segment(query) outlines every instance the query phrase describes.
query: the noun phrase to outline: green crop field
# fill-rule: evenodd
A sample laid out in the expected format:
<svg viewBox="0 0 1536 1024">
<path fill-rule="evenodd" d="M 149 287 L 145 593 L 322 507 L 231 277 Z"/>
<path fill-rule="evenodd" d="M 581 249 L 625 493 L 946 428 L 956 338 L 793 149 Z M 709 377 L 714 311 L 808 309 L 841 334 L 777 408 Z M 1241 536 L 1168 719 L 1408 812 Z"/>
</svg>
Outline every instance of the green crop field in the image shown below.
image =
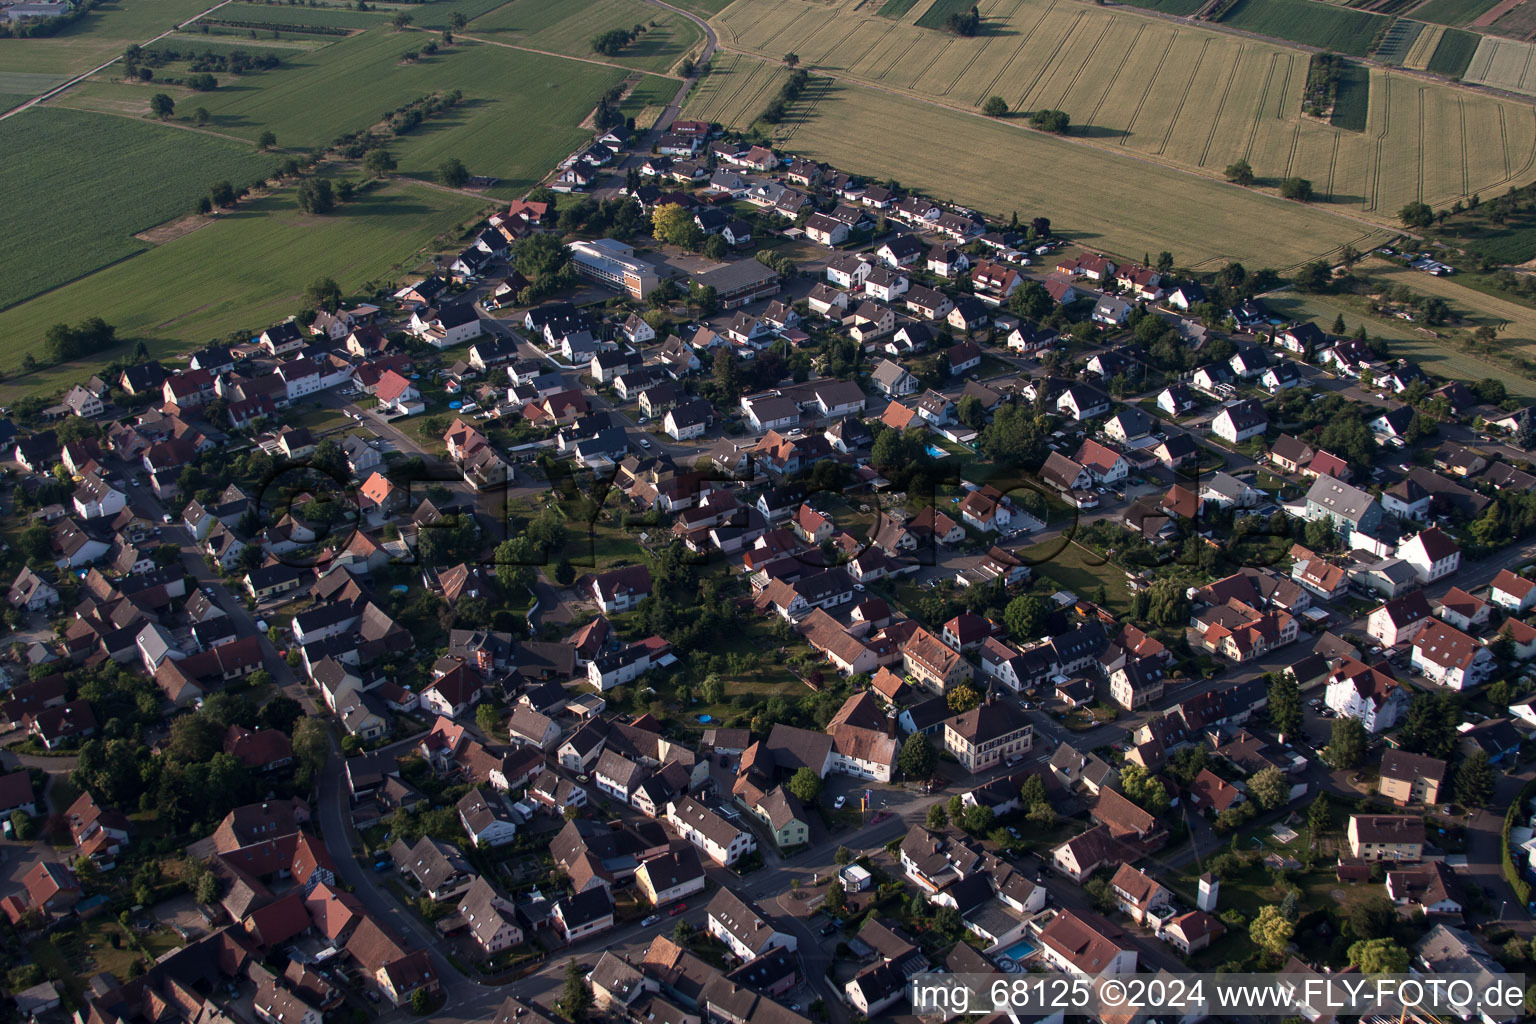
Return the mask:
<svg viewBox="0 0 1536 1024">
<path fill-rule="evenodd" d="M 607 60 L 650 71 L 667 72 L 702 39 L 697 26 L 681 15 L 663 12 L 637 0 L 564 0 L 558 5 L 542 0 L 511 0 L 471 22 L 468 32 L 485 38 L 563 54 Z M 593 53 L 591 39 L 611 29 L 632 27 L 637 24 L 647 26 L 645 32 L 616 56 L 608 57 Z"/>
<path fill-rule="evenodd" d="M 1412 18 L 1423 21 L 1451 26 L 1460 26 L 1468 24 L 1495 5 L 1499 0 L 1429 0 L 1409 12 Z"/>
<path fill-rule="evenodd" d="M 451 112 L 428 121 L 409 136 L 390 144 L 405 174 L 429 174 L 447 157 L 459 157 L 476 173 L 501 177 L 508 189 L 537 181 L 591 134 L 578 127 L 605 92 L 625 78 L 623 70 L 468 41 L 408 66 L 397 59 L 407 45 L 419 45 L 424 36 L 381 27 L 290 58 L 282 71 L 247 77 L 236 87 L 196 95 L 195 102 L 211 112 L 215 129 L 255 141 L 263 130 L 272 129 L 283 147 L 316 147 L 377 122 L 388 111 L 434 91 L 462 90 L 465 102 Z M 140 87 L 94 81 L 63 96 L 61 103 L 87 108 L 118 110 L 123 103 L 148 104 L 148 93 Z"/>
<path fill-rule="evenodd" d="M 653 127 L 655 120 L 674 97 L 679 87 L 677 80 L 655 76 L 646 76 L 630 90 L 619 108 L 625 116 L 637 118 L 636 126 L 638 130 L 645 131 Z"/>
<path fill-rule="evenodd" d="M 0 68 L 7 72 L 24 72 L 65 76 L 84 72 L 118 55 L 131 43 L 142 43 L 203 11 L 211 4 L 205 0 L 102 0 L 80 20 L 53 37 L 32 39 L 0 39 Z"/>
<path fill-rule="evenodd" d="M 1166 14 L 1188 17 L 1199 11 L 1205 4 L 1205 0 L 1126 0 L 1133 6 L 1156 11 Z"/>
<path fill-rule="evenodd" d="M 1370 74 L 1367 68 L 1354 62 L 1344 62 L 1343 71 L 1340 76 L 1336 101 L 1330 119 L 1331 124 L 1349 131 L 1364 132 L 1368 125 L 1368 118 L 1370 87 Z"/>
<path fill-rule="evenodd" d="M 886 0 L 876 13 L 883 17 L 898 19 L 906 15 L 916 4 L 917 0 Z"/>
<path fill-rule="evenodd" d="M 332 7 L 304 7 L 274 4 L 230 3 L 210 13 L 208 19 L 218 21 L 252 22 L 262 24 L 308 26 L 327 28 L 365 29 L 380 24 L 386 20 L 385 14 Z"/>
<path fill-rule="evenodd" d="M 931 4 L 922 16 L 917 20 L 916 24 L 921 27 L 933 29 L 943 28 L 952 14 L 963 13 L 969 10 L 972 5 L 972 0 L 932 0 Z"/>
<path fill-rule="evenodd" d="M 1428 26 L 1418 22 L 1400 18 L 1386 33 L 1377 47 L 1373 55 L 1375 59 L 1383 63 L 1395 65 L 1404 65 L 1409 55 L 1413 53 L 1418 38 Z"/>
<path fill-rule="evenodd" d="M 1385 235 L 1317 208 L 1289 203 L 1153 163 L 1047 136 L 979 116 L 961 116 L 930 105 L 842 83 L 832 83 L 810 104 L 798 104 L 784 126 L 784 147 L 876 179 L 897 178 L 905 186 L 943 195 L 997 218 L 1049 216 L 1059 229 L 1095 248 L 1135 255 L 1167 248 L 1183 266 L 1213 266 L 1231 258 L 1252 266 L 1290 267 L 1348 242 L 1362 250 Z M 1051 167 L 1051 175 L 1021 173 L 1018 168 Z M 945 146 L 931 146 L 922 140 L 943 136 Z"/>
<path fill-rule="evenodd" d="M 299 212 L 288 189 L 136 257 L 0 313 L 0 368 L 5 374 L 0 393 L 8 399 L 27 392 L 55 390 L 91 372 L 88 368 L 128 354 L 136 340 L 145 340 L 154 356 L 167 357 L 237 330 L 258 330 L 296 310 L 304 286 L 320 276 L 332 277 L 347 291 L 367 281 L 392 278 L 420 262 L 418 254 L 441 232 L 468 221 L 484 207 L 475 199 L 407 183 L 396 183 L 370 193 L 324 217 L 310 217 Z M 24 353 L 37 350 L 49 324 L 75 321 L 97 314 L 118 327 L 119 351 L 102 353 L 97 363 L 56 367 L 34 374 L 16 376 Z"/>
<path fill-rule="evenodd" d="M 1384 16 L 1308 0 L 1238 0 L 1220 19 L 1224 25 L 1356 56 L 1367 56 L 1374 35 L 1387 22 Z"/>
<path fill-rule="evenodd" d="M 133 234 L 191 210 L 195 199 L 221 178 L 243 183 L 267 170 L 271 159 L 242 144 L 150 123 L 60 109 L 36 108 L 0 122 L 0 307 L 10 305 L 148 247 Z"/>
<path fill-rule="evenodd" d="M 1447 29 L 1426 66 L 1426 70 L 1455 78 L 1463 75 L 1476 52 L 1483 37 L 1478 34 L 1458 29 Z"/>
<path fill-rule="evenodd" d="M 719 13 L 736 0 L 673 0 L 672 5 L 692 12 L 702 17 L 707 18 Z"/>
</svg>

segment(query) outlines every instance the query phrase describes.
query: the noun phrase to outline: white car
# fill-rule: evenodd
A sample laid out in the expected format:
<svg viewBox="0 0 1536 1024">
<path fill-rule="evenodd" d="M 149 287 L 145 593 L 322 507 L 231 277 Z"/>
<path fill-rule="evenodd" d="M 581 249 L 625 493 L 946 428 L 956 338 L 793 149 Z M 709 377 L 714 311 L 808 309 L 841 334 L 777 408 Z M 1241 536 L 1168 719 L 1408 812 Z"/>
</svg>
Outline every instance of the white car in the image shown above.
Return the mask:
<svg viewBox="0 0 1536 1024">
<path fill-rule="evenodd" d="M 834 800 L 834 809 L 841 809 L 845 806 L 846 800 L 846 796 L 840 795 Z"/>
</svg>

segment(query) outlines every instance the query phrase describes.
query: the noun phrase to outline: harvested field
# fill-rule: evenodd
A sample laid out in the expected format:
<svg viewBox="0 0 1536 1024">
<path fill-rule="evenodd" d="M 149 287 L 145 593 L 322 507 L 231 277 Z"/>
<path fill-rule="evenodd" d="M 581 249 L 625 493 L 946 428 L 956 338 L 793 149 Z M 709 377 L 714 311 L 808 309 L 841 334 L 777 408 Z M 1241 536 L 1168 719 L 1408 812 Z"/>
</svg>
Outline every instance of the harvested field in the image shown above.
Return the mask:
<svg viewBox="0 0 1536 1024">
<path fill-rule="evenodd" d="M 1288 174 L 1310 179 L 1325 208 L 1344 210 L 1395 227 L 1397 211 L 1409 200 L 1444 206 L 1477 190 L 1487 195 L 1528 174 L 1536 141 L 1536 113 L 1528 106 L 1374 69 L 1347 88 L 1335 125 L 1300 116 L 1308 59 L 1294 49 L 1114 7 L 1106 8 L 1062 0 L 981 0 L 986 33 L 973 39 L 935 34 L 870 13 L 849 0 L 738 0 L 714 21 L 726 45 L 747 50 L 757 58 L 727 54 L 689 102 L 689 115 L 747 128 L 772 95 L 780 55 L 793 49 L 818 79 L 827 74 L 970 114 L 996 94 L 1016 112 L 1055 106 L 1072 117 L 1070 140 L 1216 176 L 1237 159 L 1247 159 L 1266 189 Z M 1434 26 L 1419 34 L 1436 36 L 1435 56 L 1455 50 L 1476 34 Z M 814 88 L 797 108 L 827 103 Z M 1324 6 L 1306 0 L 1285 0 L 1312 9 Z M 1415 40 L 1416 59 L 1431 60 Z M 791 122 L 776 134 L 792 135 Z"/>
<path fill-rule="evenodd" d="M 1536 96 L 1536 45 L 1511 39 L 1487 36 L 1482 39 L 1462 77 L 1464 81 Z"/>
<path fill-rule="evenodd" d="M 977 116 L 961 116 L 924 104 L 842 83 L 829 83 L 813 104 L 798 105 L 784 130 L 786 148 L 874 178 L 896 177 L 905 185 L 943 194 L 998 218 L 1017 211 L 1021 218 L 1049 210 L 1053 221 L 1069 234 L 1081 230 L 1095 247 L 1134 255 L 1167 247 L 1184 266 L 1211 266 L 1231 258 L 1252 265 L 1290 266 L 1349 242 L 1362 249 L 1383 236 L 1359 224 L 1330 215 L 1322 209 L 1285 202 L 1159 166 L 1153 162 L 1074 143 Z M 1052 166 L 1051 176 L 1016 173 L 1008 169 Z M 951 143 L 942 149 L 921 143 L 941 132 Z"/>
<path fill-rule="evenodd" d="M 1472 22 L 1494 6 L 1500 0 L 1428 0 L 1410 12 L 1409 16 L 1421 21 L 1450 26 L 1462 26 Z"/>
<path fill-rule="evenodd" d="M 1492 22 L 1488 29 L 1494 33 L 1514 38 L 1529 39 L 1536 33 L 1536 4 L 1525 2 L 1512 8 Z"/>
</svg>

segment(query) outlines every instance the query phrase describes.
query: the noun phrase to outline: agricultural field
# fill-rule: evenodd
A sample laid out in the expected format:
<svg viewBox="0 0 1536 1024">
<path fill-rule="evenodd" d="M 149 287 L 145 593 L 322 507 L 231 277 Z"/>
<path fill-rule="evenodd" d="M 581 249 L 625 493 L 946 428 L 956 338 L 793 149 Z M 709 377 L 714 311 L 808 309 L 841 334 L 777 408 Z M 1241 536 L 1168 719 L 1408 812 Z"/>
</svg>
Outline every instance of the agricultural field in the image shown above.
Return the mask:
<svg viewBox="0 0 1536 1024">
<path fill-rule="evenodd" d="M 211 4 L 205 0 L 155 0 L 151 4 L 139 0 L 103 0 L 81 19 L 54 37 L 31 39 L 0 39 L 0 68 L 7 73 L 27 73 L 65 77 L 86 72 L 119 55 L 131 44 L 142 43 L 205 10 Z M 20 91 L 3 87 L 4 92 Z"/>
<path fill-rule="evenodd" d="M 644 76 L 629 91 L 620 105 L 621 112 L 627 117 L 635 117 L 637 131 L 649 131 L 677 92 L 678 84 L 675 80 L 656 76 Z"/>
<path fill-rule="evenodd" d="M 1330 118 L 1331 125 L 1353 132 L 1364 132 L 1368 124 L 1370 85 L 1370 73 L 1368 68 L 1351 61 L 1345 61 L 1338 82 L 1336 99 Z"/>
<path fill-rule="evenodd" d="M 1428 0 L 1408 12 L 1408 16 L 1420 21 L 1449 26 L 1463 26 L 1472 22 L 1482 14 L 1492 8 L 1500 0 Z"/>
<path fill-rule="evenodd" d="M 1072 141 L 1216 177 L 1238 158 L 1247 160 L 1266 189 L 1290 174 L 1311 180 L 1322 206 L 1394 226 L 1400 206 L 1415 200 L 1443 206 L 1476 190 L 1488 195 L 1528 176 L 1536 158 L 1536 112 L 1529 106 L 1371 68 L 1369 88 L 1352 89 L 1340 126 L 1300 117 L 1308 57 L 1294 49 L 1139 14 L 1126 7 L 1107 8 L 1061 0 L 982 0 L 981 9 L 989 31 L 973 39 L 939 35 L 869 13 L 854 0 L 738 0 L 714 21 L 724 43 L 754 55 L 726 54 L 690 101 L 690 115 L 746 128 L 771 97 L 780 55 L 792 49 L 813 71 L 813 84 L 797 107 L 824 114 L 822 76 L 902 93 L 935 107 L 973 114 L 989 96 L 1000 95 L 1015 112 L 1054 106 L 1072 116 Z M 1446 29 L 1438 50 L 1460 37 L 1475 34 Z"/>
<path fill-rule="evenodd" d="M 308 7 L 277 4 L 229 3 L 210 13 L 204 20 L 215 22 L 224 21 L 280 26 L 299 26 L 329 29 L 336 28 L 361 30 L 381 24 L 388 19 L 384 13 L 358 11 L 337 7 Z"/>
<path fill-rule="evenodd" d="M 88 368 L 128 354 L 137 340 L 145 340 L 153 357 L 168 357 L 237 330 L 257 330 L 295 311 L 304 287 L 319 276 L 332 276 L 344 290 L 358 289 L 366 281 L 393 278 L 421 262 L 419 254 L 438 234 L 479 216 L 485 204 L 468 197 L 399 181 L 373 191 L 321 218 L 299 212 L 290 189 L 254 202 L 233 215 L 214 219 L 205 227 L 0 313 L 0 337 L 8 340 L 0 352 L 0 398 L 64 387 L 92 371 Z M 123 344 L 90 364 L 59 366 L 23 376 L 17 374 L 23 356 L 39 344 L 48 325 L 75 321 L 97 314 L 116 326 Z"/>
<path fill-rule="evenodd" d="M 915 5 L 918 0 L 886 0 L 876 12 L 879 16 L 896 19 L 904 17 Z"/>
<path fill-rule="evenodd" d="M 1413 51 L 1419 36 L 1429 27 L 1417 22 L 1400 18 L 1387 32 L 1377 47 L 1373 57 L 1384 64 L 1402 65 Z"/>
<path fill-rule="evenodd" d="M 11 305 L 149 247 L 133 234 L 187 212 L 212 182 L 226 179 L 243 184 L 269 169 L 271 158 L 244 144 L 194 132 L 180 131 L 153 123 L 40 106 L 0 122 L 0 308 Z"/>
<path fill-rule="evenodd" d="M 917 19 L 916 24 L 920 27 L 934 29 L 942 29 L 948 22 L 949 18 L 953 15 L 967 12 L 973 4 L 971 0 L 932 0 L 925 12 Z"/>
<path fill-rule="evenodd" d="M 1436 25 L 1429 25 L 1422 28 L 1415 38 L 1412 46 L 1402 58 L 1401 63 L 1404 67 L 1415 70 L 1425 70 L 1445 33 L 1445 27 Z"/>
<path fill-rule="evenodd" d="M 1536 95 L 1536 44 L 1485 35 L 1462 76 L 1463 81 L 1484 85 L 1509 91 Z"/>
<path fill-rule="evenodd" d="M 1224 25 L 1277 38 L 1324 48 L 1348 55 L 1367 56 L 1374 37 L 1386 24 L 1386 16 L 1305 0 L 1238 0 L 1220 19 Z"/>
<path fill-rule="evenodd" d="M 995 217 L 1047 215 L 1065 232 L 1090 246 L 1127 255 L 1168 248 L 1183 267 L 1212 268 L 1231 258 L 1250 266 L 1292 267 L 1347 243 L 1364 250 L 1386 235 L 1313 207 L 1288 202 L 1099 148 L 1080 145 L 979 116 L 962 116 L 927 104 L 842 83 L 823 84 L 811 103 L 797 104 L 787 122 L 777 126 L 785 147 L 851 171 L 944 195 Z M 1013 169 L 1051 167 L 1051 174 L 1021 173 Z M 947 140 L 943 147 L 930 144 L 935 137 Z"/>
<path fill-rule="evenodd" d="M 1125 0 L 1133 6 L 1156 11 L 1166 14 L 1186 17 L 1195 14 L 1205 5 L 1205 0 Z"/>
<path fill-rule="evenodd" d="M 788 74 L 781 64 L 767 62 L 733 53 L 721 53 L 712 58 L 709 72 L 697 82 L 686 98 L 683 111 L 685 117 L 745 127 L 753 121 L 774 96 Z"/>
<path fill-rule="evenodd" d="M 1394 355 L 1413 359 L 1427 372 L 1436 376 L 1474 382 L 1489 377 L 1502 380 L 1510 394 L 1525 398 L 1536 397 L 1536 382 L 1519 375 L 1503 364 L 1488 361 L 1445 345 L 1406 322 L 1365 316 L 1361 307 L 1337 296 L 1325 295 L 1303 295 L 1288 291 L 1264 296 L 1264 302 L 1272 311 L 1286 318 L 1312 319 L 1325 328 L 1338 316 L 1342 314 L 1350 331 L 1363 321 L 1369 334 L 1387 339 Z M 1429 276 L 1415 273 L 1415 277 Z"/>
<path fill-rule="evenodd" d="M 1494 20 L 1488 28 L 1494 33 L 1514 38 L 1528 39 L 1536 30 L 1536 10 L 1529 4 L 1523 3 L 1515 6 Z"/>
<path fill-rule="evenodd" d="M 458 157 L 475 173 L 501 177 L 498 197 L 537 182 L 591 134 L 579 127 L 604 93 L 626 77 L 620 69 L 474 42 L 461 42 L 415 64 L 401 64 L 398 55 L 423 37 L 381 27 L 290 58 L 281 71 L 246 77 L 237 88 L 197 94 L 182 101 L 187 109 L 199 104 L 211 112 L 213 129 L 253 141 L 270 128 L 284 148 L 324 146 L 344 134 L 372 126 L 388 111 L 435 91 L 461 90 L 465 101 L 452 110 L 428 121 L 410 135 L 391 144 L 402 174 L 429 176 L 444 159 Z M 124 103 L 142 111 L 150 94 L 139 86 L 95 80 L 59 98 L 60 104 L 91 109 L 121 110 Z"/>
<path fill-rule="evenodd" d="M 707 19 L 719 13 L 736 0 L 671 0 L 672 6 L 684 9 Z"/>
<path fill-rule="evenodd" d="M 1484 38 L 1478 34 L 1458 29 L 1446 29 L 1425 67 L 1426 70 L 1453 78 L 1461 78 Z"/>
<path fill-rule="evenodd" d="M 655 72 L 667 72 L 701 41 L 701 33 L 694 23 L 681 15 L 667 13 L 636 0 L 564 0 L 559 4 L 550 4 L 545 0 L 512 0 L 474 20 L 467 29 L 470 34 L 496 41 L 574 56 L 596 58 Z M 595 54 L 590 44 L 594 37 L 613 28 L 627 29 L 638 24 L 647 26 L 646 31 L 614 58 Z"/>
</svg>

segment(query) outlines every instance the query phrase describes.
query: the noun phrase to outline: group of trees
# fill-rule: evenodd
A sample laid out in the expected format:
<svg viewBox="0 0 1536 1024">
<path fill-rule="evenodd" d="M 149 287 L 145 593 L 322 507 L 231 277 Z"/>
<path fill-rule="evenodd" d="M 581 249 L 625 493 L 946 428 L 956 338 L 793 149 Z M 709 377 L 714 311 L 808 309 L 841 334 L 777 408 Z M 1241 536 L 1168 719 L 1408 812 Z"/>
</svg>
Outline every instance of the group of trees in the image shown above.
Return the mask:
<svg viewBox="0 0 1536 1024">
<path fill-rule="evenodd" d="M 99 317 L 91 317 L 72 327 L 63 323 L 56 323 L 45 331 L 43 351 L 46 359 L 52 362 L 62 362 L 86 357 L 110 348 L 117 343 L 116 328 Z"/>
<path fill-rule="evenodd" d="M 973 5 L 968 11 L 951 13 L 946 21 L 945 26 L 948 31 L 960 36 L 971 37 L 978 34 L 981 24 L 981 19 L 979 8 Z"/>
<path fill-rule="evenodd" d="M 787 114 L 789 108 L 801 94 L 809 82 L 809 75 L 807 70 L 796 68 L 790 74 L 778 92 L 759 116 L 759 120 L 769 124 L 778 124 Z"/>
<path fill-rule="evenodd" d="M 645 31 L 645 25 L 635 24 L 631 29 L 617 28 L 602 33 L 593 37 L 590 44 L 592 51 L 610 57 L 618 55 Z"/>
<path fill-rule="evenodd" d="M 1066 134 L 1070 128 L 1070 116 L 1064 111 L 1053 109 L 1042 109 L 1031 112 L 1029 116 L 1029 124 L 1035 129 L 1055 134 Z"/>
</svg>

